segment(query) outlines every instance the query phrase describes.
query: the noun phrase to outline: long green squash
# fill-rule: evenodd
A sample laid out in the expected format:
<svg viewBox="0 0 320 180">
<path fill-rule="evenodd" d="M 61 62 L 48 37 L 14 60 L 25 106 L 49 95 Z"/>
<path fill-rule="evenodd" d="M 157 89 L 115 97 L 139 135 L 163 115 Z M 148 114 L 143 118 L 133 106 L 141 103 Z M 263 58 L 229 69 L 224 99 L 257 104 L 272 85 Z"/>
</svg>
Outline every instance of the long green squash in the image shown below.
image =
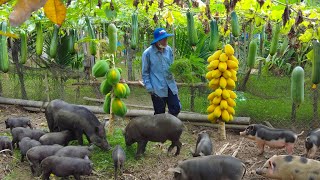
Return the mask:
<svg viewBox="0 0 320 180">
<path fill-rule="evenodd" d="M 194 21 L 193 13 L 189 11 L 186 13 L 187 19 L 187 26 L 189 42 L 191 46 L 196 46 L 196 45 L 198 41 L 197 31 L 195 26 Z"/>
<path fill-rule="evenodd" d="M 75 50 L 74 46 L 76 38 L 76 33 L 75 29 L 71 29 L 69 30 L 68 41 L 68 52 L 73 55 L 74 53 L 75 55 Z"/>
<path fill-rule="evenodd" d="M 257 44 L 255 39 L 251 40 L 251 41 L 249 45 L 249 48 L 247 62 L 248 67 L 253 68 L 255 63 L 257 51 Z"/>
<path fill-rule="evenodd" d="M 59 30 L 59 26 L 58 25 L 54 25 L 54 28 L 51 40 L 49 52 L 49 56 L 52 58 L 55 58 L 56 57 L 58 44 L 59 39 L 58 34 Z"/>
<path fill-rule="evenodd" d="M 88 33 L 91 39 L 94 40 L 96 39 L 95 32 L 94 34 L 94 29 L 88 17 L 85 17 L 85 20 L 87 25 Z M 95 54 L 96 56 L 97 50 L 96 43 L 92 41 L 90 41 L 89 46 L 89 48 L 90 54 L 94 56 Z"/>
<path fill-rule="evenodd" d="M 130 45 L 132 49 L 136 49 L 138 42 L 139 29 L 137 28 L 139 28 L 138 25 L 138 15 L 135 13 L 132 14 L 131 35 L 131 40 Z"/>
<path fill-rule="evenodd" d="M 213 19 L 213 20 L 210 21 L 210 33 L 209 50 L 212 51 L 216 51 L 218 47 L 219 39 L 219 33 L 217 21 Z"/>
<path fill-rule="evenodd" d="M 27 35 L 25 31 L 21 29 L 20 32 L 21 47 L 20 48 L 20 56 L 19 63 L 24 64 L 26 63 L 27 59 Z"/>
<path fill-rule="evenodd" d="M 7 36 L 1 36 L 0 34 L 0 70 L 6 73 L 9 71 L 9 64 L 8 49 L 7 40 Z M 7 30 L 7 24 L 6 22 L 2 22 L 0 25 L 0 30 L 4 32 L 8 31 Z"/>
<path fill-rule="evenodd" d="M 234 37 L 238 37 L 240 34 L 240 28 L 237 15 L 235 11 L 232 11 L 231 14 L 231 30 L 232 34 Z"/>
<path fill-rule="evenodd" d="M 112 54 L 116 53 L 117 47 L 117 30 L 116 26 L 112 23 L 110 25 L 109 23 L 108 30 L 109 46 L 109 53 L 113 53 Z"/>
<path fill-rule="evenodd" d="M 42 26 L 41 22 L 37 22 L 36 25 L 36 53 L 39 57 L 40 56 L 42 55 L 43 47 L 43 40 L 44 42 L 43 33 Z"/>
<path fill-rule="evenodd" d="M 291 79 L 291 98 L 293 102 L 297 105 L 301 104 L 304 100 L 304 71 L 302 67 L 298 66 L 293 69 Z"/>
<path fill-rule="evenodd" d="M 314 56 L 312 62 L 312 83 L 314 84 L 318 84 L 320 81 L 320 45 L 319 41 L 313 41 L 313 46 Z"/>
<path fill-rule="evenodd" d="M 280 23 L 277 23 L 275 27 L 273 29 L 273 33 L 271 43 L 269 54 L 273 56 L 276 52 L 277 50 L 279 37 L 280 33 L 281 25 Z"/>
</svg>

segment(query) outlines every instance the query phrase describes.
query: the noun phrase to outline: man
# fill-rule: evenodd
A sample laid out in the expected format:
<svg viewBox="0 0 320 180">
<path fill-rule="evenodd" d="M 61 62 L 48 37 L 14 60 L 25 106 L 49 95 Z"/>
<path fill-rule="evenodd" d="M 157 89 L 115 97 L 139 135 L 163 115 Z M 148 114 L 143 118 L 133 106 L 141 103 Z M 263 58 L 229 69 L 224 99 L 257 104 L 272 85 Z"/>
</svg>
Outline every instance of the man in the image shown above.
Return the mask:
<svg viewBox="0 0 320 180">
<path fill-rule="evenodd" d="M 151 96 L 153 104 L 154 110 L 154 114 L 158 114 L 165 113 L 165 109 L 167 104 L 169 111 L 169 113 L 176 116 L 180 113 L 181 107 L 180 101 L 178 95 L 178 89 L 175 81 L 171 72 L 169 72 L 169 68 L 173 61 L 173 55 L 171 47 L 167 45 L 167 38 L 174 35 L 173 34 L 169 34 L 162 28 L 157 28 L 154 32 L 154 39 L 151 44 L 144 52 L 142 56 L 142 78 L 146 89 Z"/>
</svg>

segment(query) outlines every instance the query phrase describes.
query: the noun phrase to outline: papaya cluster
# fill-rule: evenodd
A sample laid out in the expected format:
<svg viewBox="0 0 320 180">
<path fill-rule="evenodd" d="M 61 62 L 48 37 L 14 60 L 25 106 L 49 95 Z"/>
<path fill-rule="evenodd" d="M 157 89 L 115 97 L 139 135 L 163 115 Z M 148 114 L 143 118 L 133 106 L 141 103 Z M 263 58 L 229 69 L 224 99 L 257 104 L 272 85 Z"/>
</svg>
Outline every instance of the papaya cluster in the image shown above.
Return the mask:
<svg viewBox="0 0 320 180">
<path fill-rule="evenodd" d="M 100 60 L 95 63 L 92 70 L 92 73 L 96 78 L 101 77 L 106 77 L 103 81 L 100 86 L 100 91 L 104 96 L 105 94 L 105 100 L 103 105 L 103 109 L 108 115 L 112 111 L 115 115 L 123 117 L 127 112 L 127 108 L 125 103 L 121 99 L 126 98 L 130 95 L 130 90 L 129 86 L 125 83 L 120 82 L 122 69 L 118 68 L 110 68 L 109 66 L 109 62 L 106 60 Z M 110 108 L 111 106 L 111 110 L 110 112 Z"/>
<path fill-rule="evenodd" d="M 207 67 L 208 71 L 205 78 L 209 80 L 209 88 L 213 90 L 207 97 L 210 102 L 208 109 L 207 107 L 208 116 L 208 120 L 214 123 L 219 119 L 225 122 L 232 121 L 235 114 L 234 108 L 236 104 L 235 100 L 237 97 L 236 93 L 233 90 L 236 86 L 235 82 L 237 81 L 237 73 L 239 61 L 234 55 L 234 49 L 230 44 L 226 44 L 224 48 L 224 52 L 220 50 L 215 51 L 207 60 L 209 64 Z"/>
</svg>

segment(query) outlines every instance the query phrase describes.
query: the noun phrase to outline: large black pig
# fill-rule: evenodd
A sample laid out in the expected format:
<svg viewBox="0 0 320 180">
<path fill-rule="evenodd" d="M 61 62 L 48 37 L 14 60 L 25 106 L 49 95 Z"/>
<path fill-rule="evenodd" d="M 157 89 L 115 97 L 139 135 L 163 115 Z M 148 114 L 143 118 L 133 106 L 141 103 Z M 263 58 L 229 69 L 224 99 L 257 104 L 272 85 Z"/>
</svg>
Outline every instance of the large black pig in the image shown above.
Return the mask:
<svg viewBox="0 0 320 180">
<path fill-rule="evenodd" d="M 51 173 L 59 177 L 67 177 L 71 175 L 73 175 L 76 180 L 80 180 L 80 175 L 90 175 L 92 172 L 93 164 L 89 159 L 87 156 L 85 159 L 68 157 L 50 156 L 46 158 L 41 162 L 42 175 L 42 179 L 45 180 L 49 180 L 49 177 Z"/>
<path fill-rule="evenodd" d="M 175 155 L 179 155 L 182 144 L 179 140 L 183 130 L 183 125 L 181 121 L 176 117 L 170 114 L 158 114 L 154 115 L 137 117 L 131 120 L 126 127 L 124 132 L 126 145 L 129 146 L 136 142 L 138 143 L 138 146 L 136 154 L 136 159 L 145 152 L 146 144 L 147 146 L 148 141 L 165 143 L 164 142 L 167 140 L 173 141 L 168 150 L 169 153 L 176 145 L 177 149 Z"/>
<path fill-rule="evenodd" d="M 42 145 L 33 147 L 27 151 L 26 156 L 26 157 L 29 162 L 29 166 L 30 164 L 31 171 L 34 176 L 39 176 L 41 172 L 40 169 L 40 165 L 41 161 L 47 157 L 54 155 L 56 152 L 62 148 L 64 147 L 60 145 L 55 144 L 57 145 Z"/>
<path fill-rule="evenodd" d="M 56 132 L 66 130 L 70 131 L 74 134 L 80 145 L 83 145 L 82 135 L 85 134 L 89 142 L 92 143 L 105 150 L 109 150 L 111 147 L 108 142 L 106 138 L 105 125 L 105 121 L 102 123 L 100 123 L 96 116 L 89 110 L 87 108 L 80 106 L 69 104 L 61 100 L 58 99 L 51 101 L 48 105 L 46 109 L 45 114 L 47 120 L 48 126 L 51 132 Z"/>
<path fill-rule="evenodd" d="M 25 128 L 29 126 L 32 130 L 32 127 L 30 119 L 29 119 L 25 117 L 17 117 L 15 118 L 9 118 L 6 120 L 5 121 L 6 128 L 10 128 L 10 130 L 11 130 L 16 127 L 23 127 Z"/>
<path fill-rule="evenodd" d="M 188 159 L 179 163 L 177 167 L 168 169 L 169 172 L 174 172 L 174 179 L 177 180 L 238 180 L 242 179 L 246 172 L 246 168 L 244 164 L 238 159 L 234 157 L 225 155 L 211 155 L 207 156 L 204 156 Z"/>
</svg>

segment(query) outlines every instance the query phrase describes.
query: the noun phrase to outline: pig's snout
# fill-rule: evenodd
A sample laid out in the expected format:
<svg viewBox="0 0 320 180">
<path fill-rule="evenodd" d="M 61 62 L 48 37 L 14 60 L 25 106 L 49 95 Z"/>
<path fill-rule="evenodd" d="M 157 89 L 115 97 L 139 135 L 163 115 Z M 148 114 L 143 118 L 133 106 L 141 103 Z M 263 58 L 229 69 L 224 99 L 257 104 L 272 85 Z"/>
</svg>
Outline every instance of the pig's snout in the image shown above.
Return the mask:
<svg viewBox="0 0 320 180">
<path fill-rule="evenodd" d="M 242 131 L 241 133 L 240 131 L 240 136 L 244 136 L 247 135 L 246 131 Z"/>
<path fill-rule="evenodd" d="M 263 169 L 261 168 L 257 169 L 256 170 L 256 174 L 261 175 L 263 174 Z"/>
</svg>

